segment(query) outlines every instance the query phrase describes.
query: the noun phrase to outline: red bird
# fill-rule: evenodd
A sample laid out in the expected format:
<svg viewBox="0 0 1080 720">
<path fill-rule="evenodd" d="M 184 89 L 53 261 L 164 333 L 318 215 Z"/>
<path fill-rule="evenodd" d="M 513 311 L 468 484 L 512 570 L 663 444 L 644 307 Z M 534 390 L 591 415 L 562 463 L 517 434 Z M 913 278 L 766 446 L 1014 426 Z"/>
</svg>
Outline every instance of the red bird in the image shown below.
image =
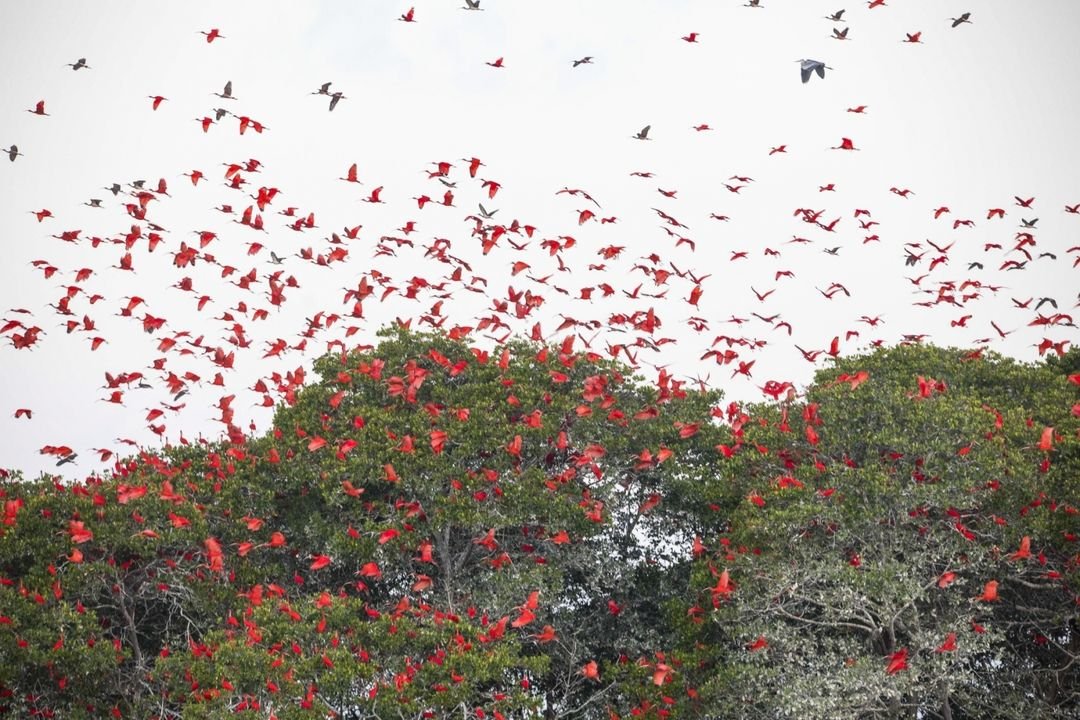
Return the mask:
<svg viewBox="0 0 1080 720">
<path fill-rule="evenodd" d="M 40 99 L 36 104 L 34 109 L 28 109 L 27 112 L 41 116 L 49 116 L 49 114 L 45 112 L 45 101 Z"/>
<path fill-rule="evenodd" d="M 900 650 L 892 654 L 886 667 L 886 673 L 890 675 L 897 673 L 908 668 L 907 659 L 908 652 L 906 648 L 901 648 Z"/>
<path fill-rule="evenodd" d="M 840 145 L 832 147 L 829 149 L 852 150 L 860 150 L 854 146 L 853 141 L 849 138 L 842 138 Z"/>
<path fill-rule="evenodd" d="M 213 28 L 209 31 L 198 31 L 206 37 L 206 41 L 208 44 L 219 38 L 223 39 L 226 37 L 220 34 L 217 28 Z"/>
<path fill-rule="evenodd" d="M 689 43 L 696 43 L 699 33 L 695 32 L 690 32 L 687 36 L 683 36 L 681 39 Z"/>
<path fill-rule="evenodd" d="M 486 62 L 485 64 L 495 68 L 504 68 L 503 61 L 503 57 L 499 57 L 493 62 Z"/>
<path fill-rule="evenodd" d="M 408 22 L 410 23 L 415 22 L 414 11 L 414 7 L 410 7 L 408 11 L 404 14 L 399 17 L 399 21 Z"/>
</svg>

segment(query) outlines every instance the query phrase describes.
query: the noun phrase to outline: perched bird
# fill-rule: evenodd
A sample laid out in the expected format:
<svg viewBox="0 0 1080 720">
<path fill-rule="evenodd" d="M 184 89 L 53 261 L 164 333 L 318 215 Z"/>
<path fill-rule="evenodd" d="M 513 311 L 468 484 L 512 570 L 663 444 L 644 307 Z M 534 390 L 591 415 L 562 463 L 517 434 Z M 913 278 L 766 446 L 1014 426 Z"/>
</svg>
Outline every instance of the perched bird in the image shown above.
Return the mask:
<svg viewBox="0 0 1080 720">
<path fill-rule="evenodd" d="M 801 77 L 803 84 L 808 83 L 813 73 L 817 73 L 820 78 L 824 79 L 826 69 L 832 70 L 831 66 L 826 66 L 824 62 L 810 59 L 801 59 L 795 62 L 800 62 Z"/>
</svg>

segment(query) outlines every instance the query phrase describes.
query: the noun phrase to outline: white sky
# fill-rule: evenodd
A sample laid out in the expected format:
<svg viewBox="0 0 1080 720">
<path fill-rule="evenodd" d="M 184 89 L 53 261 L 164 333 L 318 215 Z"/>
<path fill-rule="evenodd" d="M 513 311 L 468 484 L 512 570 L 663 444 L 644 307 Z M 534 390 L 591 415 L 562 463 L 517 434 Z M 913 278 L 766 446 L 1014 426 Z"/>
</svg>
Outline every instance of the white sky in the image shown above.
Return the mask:
<svg viewBox="0 0 1080 720">
<path fill-rule="evenodd" d="M 985 337 L 994 350 L 1033 360 L 1040 340 L 1075 340 L 1074 326 L 1030 327 L 1035 305 L 1019 310 L 1011 299 L 1054 297 L 1063 313 L 1075 312 L 1080 219 L 1063 208 L 1080 202 L 1080 44 L 1080 4 L 1067 0 L 1033 2 L 892 0 L 882 8 L 848 1 L 844 24 L 823 19 L 842 5 L 838 0 L 768 0 L 756 11 L 735 0 L 688 2 L 482 0 L 483 12 L 466 12 L 457 0 L 416 0 L 414 24 L 396 21 L 411 5 L 391 2 L 6 2 L 1 56 L 0 146 L 18 145 L 24 157 L 0 160 L 0 232 L 6 251 L 0 294 L 0 318 L 43 328 L 33 349 L 14 349 L 10 330 L 0 338 L 0 464 L 33 474 L 54 464 L 37 452 L 44 445 L 70 445 L 80 455 L 71 475 L 103 467 L 90 448 L 124 449 L 117 437 L 155 445 L 146 412 L 173 401 L 151 361 L 166 356 L 166 369 L 200 375 L 179 412 L 165 412 L 166 439 L 218 434 L 217 398 L 235 393 L 236 420 L 264 430 L 272 414 L 249 389 L 258 378 L 306 365 L 352 324 L 361 327 L 348 343 L 368 341 L 387 322 L 428 312 L 436 296 L 368 298 L 363 321 L 345 318 L 279 359 L 261 357 L 277 337 L 293 345 L 315 312 L 347 314 L 343 291 L 377 268 L 401 291 L 415 275 L 439 283 L 453 268 L 423 257 L 424 247 L 440 236 L 488 282 L 486 296 L 447 284 L 446 325 L 475 325 L 511 287 L 544 295 L 545 305 L 524 320 L 502 317 L 521 333 L 538 321 L 552 340 L 561 315 L 604 324 L 593 350 L 643 335 L 609 331 L 609 317 L 653 308 L 664 324 L 651 338 L 674 338 L 657 353 L 642 349 L 638 357 L 687 377 L 701 375 L 734 398 L 757 399 L 767 379 L 806 384 L 814 368 L 793 348 L 825 349 L 834 336 L 858 329 L 843 353 L 922 332 L 937 344 L 968 346 Z M 155 253 L 141 239 L 132 251 L 135 274 L 115 269 L 123 249 L 109 242 L 93 250 L 87 237 L 117 238 L 135 222 L 102 186 L 164 177 L 171 195 L 151 202 L 147 219 L 169 230 Z M 516 252 L 505 236 L 486 258 L 464 219 L 481 201 L 505 225 L 515 218 L 539 228 L 529 247 Z M 224 389 L 206 385 L 217 369 L 203 356 L 158 352 L 158 342 L 183 331 L 238 355 Z M 964 304 L 920 307 L 909 278 L 929 272 L 922 289 L 972 279 L 1000 287 Z M 681 269 L 709 275 L 697 310 L 686 303 L 694 283 L 673 275 L 662 288 L 633 266 L 652 252 Z M 217 265 L 172 268 L 172 254 L 204 228 L 219 235 L 206 250 L 239 272 L 224 280 Z M 282 190 L 264 214 L 267 235 L 236 224 L 214 208 L 225 202 L 240 212 L 260 185 Z M 345 261 L 323 269 L 294 256 L 303 247 L 326 253 L 328 234 L 362 223 Z M 767 340 L 724 367 L 699 359 L 718 334 Z M 67 334 L 54 305 L 82 267 L 94 270 L 70 303 L 74 320 L 90 315 L 97 330 Z M 416 195 L 441 198 L 444 187 L 423 173 L 441 159 L 452 162 L 457 208 L 416 207 Z M 1021 218 L 1036 218 L 1035 258 L 1019 271 L 998 271 L 1012 253 Z M 104 372 L 144 372 L 153 390 L 126 390 L 123 407 L 105 402 Z M 240 136 L 231 116 L 204 135 L 196 121 L 217 106 L 251 116 L 269 129 Z M 223 187 L 223 164 L 252 158 L 265 164 L 242 193 Z M 279 310 L 267 303 L 265 274 L 280 269 L 300 282 Z M 565 186 L 587 190 L 617 222 L 577 224 L 587 200 L 554 193 Z M 418 227 L 395 257 L 373 257 L 379 236 L 392 235 L 409 219 Z M 652 207 L 682 220 L 697 249 L 674 245 Z M 297 234 L 277 212 L 291 205 L 315 213 L 318 228 Z M 803 86 L 795 59 L 822 59 L 835 69 Z M 253 343 L 245 350 L 228 345 L 230 322 L 214 320 L 230 309 Z M 540 242 L 573 235 L 562 273 Z M 842 218 L 832 234 L 792 216 L 796 207 L 823 211 L 822 222 Z M 346 95 L 332 114 L 313 90 L 327 80 Z M 609 244 L 627 248 L 602 271 L 587 268 Z M 904 266 L 904 245 L 913 241 L 928 251 L 917 267 Z M 618 293 L 581 302 L 580 289 L 607 282 Z M 260 280 L 249 293 L 227 283 L 254 268 Z M 147 313 L 168 319 L 163 329 L 147 335 L 138 321 Z M 953 248 L 932 272 L 928 239 Z M 736 195 L 723 187 L 732 174 L 755 178 Z M 116 316 L 133 294 L 146 299 L 130 319 Z M 880 225 L 864 232 L 852 214 L 866 208 Z M 791 323 L 792 336 L 753 317 L 754 312 Z M 842 282 L 852 294 L 827 300 L 816 292 Z M 472 181 L 461 159 L 474 156 L 486 164 Z M 357 161 L 361 187 L 336 180 Z M 490 201 L 478 178 L 497 180 L 503 189 Z M 952 30 L 948 19 L 970 9 L 973 22 Z M 40 258 L 59 269 L 50 279 L 29 263 Z M 739 361 L 752 361 L 752 378 L 731 376 Z M 208 177 L 195 188 L 182 174 L 195 169 Z M 379 185 L 385 205 L 360 202 Z M 664 298 L 623 296 L 637 285 Z M 847 41 L 830 39 L 832 27 L 851 27 Z M 652 125 L 648 143 L 630 139 L 646 123 Z M 685 323 L 693 315 L 709 321 L 699 334 Z M 859 153 L 828 149 L 851 137 Z M 215 98 L 230 79 L 236 101 Z M 210 44 L 198 33 L 213 28 L 225 36 Z M 77 244 L 50 236 L 81 229 Z M 190 276 L 195 294 L 169 287 Z M 1018 208 L 1013 196 L 1036 197 L 1031 209 Z M 876 329 L 857 321 L 862 315 L 883 317 Z M 1000 341 L 989 321 L 1015 333 Z M 251 320 L 255 308 L 270 308 L 268 320 Z M 13 418 L 16 408 L 32 408 L 33 419 Z M 27 113 L 41 99 L 50 117 Z M 44 208 L 55 215 L 39 223 L 31 212 Z M 155 113 L 147 95 L 169 98 Z M 973 219 L 976 225 L 953 230 L 954 219 Z M 932 210 L 944 204 L 952 210 L 935 222 Z M 588 55 L 594 64 L 571 68 L 572 60 Z M 995 206 L 1006 210 L 1004 219 L 986 220 Z M 270 264 L 270 250 L 287 259 L 281 267 Z M 200 313 L 195 304 L 203 293 L 213 298 Z M 920 30 L 922 45 L 900 42 Z M 532 269 L 510 277 L 519 259 Z M 751 290 L 776 292 L 760 303 Z M 70 70 L 81 56 L 92 69 Z M 101 197 L 104 210 L 82 205 Z M 248 257 L 248 242 L 266 247 Z M 911 188 L 907 200 L 889 190 Z"/>
</svg>

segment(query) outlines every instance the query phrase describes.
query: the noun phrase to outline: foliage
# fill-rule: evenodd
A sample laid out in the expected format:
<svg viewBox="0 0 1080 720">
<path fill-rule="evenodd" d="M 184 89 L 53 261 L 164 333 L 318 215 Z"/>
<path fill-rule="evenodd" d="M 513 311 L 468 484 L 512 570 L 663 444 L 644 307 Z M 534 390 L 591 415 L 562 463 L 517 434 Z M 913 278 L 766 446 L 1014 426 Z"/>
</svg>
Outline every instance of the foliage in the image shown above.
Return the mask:
<svg viewBox="0 0 1080 720">
<path fill-rule="evenodd" d="M 10 475 L 0 483 L 0 716 L 173 718 L 260 717 L 418 718 L 803 717 L 1069 717 L 1080 708 L 1077 517 L 1080 491 L 1077 380 L 1070 364 L 1025 365 L 993 355 L 919 346 L 890 348 L 836 362 L 798 399 L 722 407 L 718 393 L 693 391 L 663 372 L 651 383 L 594 354 L 516 341 L 489 353 L 452 337 L 388 330 L 379 346 L 320 358 L 313 383 L 300 370 L 278 382 L 285 399 L 270 434 L 250 439 L 230 424 L 228 442 L 187 444 L 117 462 L 111 474 L 74 484 Z"/>
</svg>

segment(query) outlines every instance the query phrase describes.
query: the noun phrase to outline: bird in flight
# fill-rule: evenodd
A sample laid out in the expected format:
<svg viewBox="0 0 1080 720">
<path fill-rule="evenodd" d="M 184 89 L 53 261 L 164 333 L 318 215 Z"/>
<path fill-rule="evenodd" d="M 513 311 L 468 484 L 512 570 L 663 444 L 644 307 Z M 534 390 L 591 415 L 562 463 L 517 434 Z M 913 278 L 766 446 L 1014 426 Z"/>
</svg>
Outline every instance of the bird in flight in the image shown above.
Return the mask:
<svg viewBox="0 0 1080 720">
<path fill-rule="evenodd" d="M 825 19 L 835 22 L 845 22 L 842 17 L 845 13 L 845 9 L 841 9 L 828 16 L 825 16 Z"/>
<path fill-rule="evenodd" d="M 16 157 L 23 156 L 23 153 L 19 152 L 17 145 L 13 144 L 8 149 L 4 150 L 8 157 L 11 162 L 15 161 Z"/>
<path fill-rule="evenodd" d="M 636 135 L 632 136 L 633 139 L 644 140 L 649 140 L 648 134 L 652 125 L 645 125 Z"/>
<path fill-rule="evenodd" d="M 480 0 L 465 0 L 466 5 L 461 8 L 466 10 L 479 11 L 483 9 L 480 6 Z"/>
<path fill-rule="evenodd" d="M 86 63 L 86 58 L 80 58 L 74 63 L 68 63 L 67 65 L 75 71 L 85 68 L 86 69 L 92 69 Z"/>
<path fill-rule="evenodd" d="M 817 73 L 820 78 L 824 79 L 826 69 L 832 70 L 832 68 L 821 61 L 810 59 L 801 59 L 797 61 L 800 65 L 801 78 L 803 83 L 808 83 L 813 73 Z"/>
<path fill-rule="evenodd" d="M 583 64 L 592 64 L 593 58 L 592 56 L 586 56 L 580 59 L 572 61 L 572 66 L 575 68 Z"/>
<path fill-rule="evenodd" d="M 223 99 L 228 99 L 233 100 L 237 99 L 232 95 L 232 83 L 230 79 L 225 85 L 223 89 L 222 93 L 213 93 L 214 95 Z"/>
<path fill-rule="evenodd" d="M 206 41 L 208 44 L 213 42 L 216 39 L 220 38 L 224 39 L 226 37 L 220 34 L 218 28 L 214 28 L 209 31 L 200 31 L 200 34 L 206 35 Z"/>
<path fill-rule="evenodd" d="M 952 22 L 951 27 L 955 28 L 965 23 L 972 24 L 970 19 L 971 13 L 966 11 L 957 18 L 949 18 Z"/>
</svg>

